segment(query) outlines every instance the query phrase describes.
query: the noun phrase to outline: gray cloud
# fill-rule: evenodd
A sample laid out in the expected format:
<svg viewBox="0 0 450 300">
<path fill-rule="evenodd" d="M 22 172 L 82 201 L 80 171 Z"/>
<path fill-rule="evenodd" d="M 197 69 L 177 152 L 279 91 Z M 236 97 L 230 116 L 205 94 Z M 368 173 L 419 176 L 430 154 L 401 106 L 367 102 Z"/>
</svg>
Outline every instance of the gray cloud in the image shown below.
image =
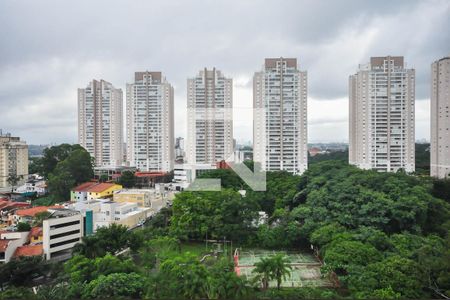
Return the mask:
<svg viewBox="0 0 450 300">
<path fill-rule="evenodd" d="M 444 0 L 428 1 L 362 1 L 358 0 L 336 1 L 291 0 L 287 1 L 181 1 L 88 1 L 30 1 L 0 1 L 0 35 L 2 39 L 0 46 L 0 127 L 22 136 L 30 143 L 76 141 L 76 88 L 85 86 L 92 78 L 102 78 L 123 89 L 137 70 L 161 70 L 176 89 L 176 114 L 180 120 L 184 120 L 186 78 L 193 76 L 203 67 L 216 67 L 235 79 L 235 105 L 251 105 L 248 92 L 251 88 L 251 76 L 261 67 L 264 57 L 277 56 L 298 57 L 302 69 L 309 71 L 309 96 L 320 101 L 346 98 L 348 76 L 356 71 L 359 64 L 368 62 L 370 56 L 391 54 L 404 56 L 410 66 L 417 69 L 417 99 L 429 99 L 429 72 L 431 62 L 450 53 L 450 3 Z M 315 121 L 312 140 L 328 139 L 327 129 L 321 130 L 317 120 L 341 121 L 329 111 L 327 115 L 310 118 Z M 185 128 L 177 123 L 176 134 L 184 134 Z M 343 129 L 338 139 L 346 139 L 347 131 Z M 251 131 L 238 137 L 248 141 Z"/>
</svg>

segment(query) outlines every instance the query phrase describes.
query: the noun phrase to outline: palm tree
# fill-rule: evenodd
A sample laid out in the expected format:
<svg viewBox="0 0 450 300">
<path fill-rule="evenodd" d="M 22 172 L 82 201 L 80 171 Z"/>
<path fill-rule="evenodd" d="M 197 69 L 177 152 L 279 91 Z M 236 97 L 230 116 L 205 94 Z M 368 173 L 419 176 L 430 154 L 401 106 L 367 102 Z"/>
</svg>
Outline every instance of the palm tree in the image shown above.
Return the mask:
<svg viewBox="0 0 450 300">
<path fill-rule="evenodd" d="M 269 286 L 269 280 L 272 279 L 274 270 L 273 262 L 271 258 L 262 258 L 259 262 L 255 263 L 255 269 L 251 272 L 256 273 L 258 273 L 257 279 L 258 278 L 262 281 L 263 289 L 264 290 L 266 290 Z"/>
<path fill-rule="evenodd" d="M 277 289 L 280 289 L 281 284 L 282 280 L 286 280 L 286 277 L 291 274 L 292 267 L 289 265 L 289 261 L 287 257 L 282 254 L 278 254 L 271 258 L 273 267 L 273 272 L 274 272 L 273 276 L 277 281 Z"/>
<path fill-rule="evenodd" d="M 269 286 L 269 280 L 276 279 L 277 283 L 277 288 L 280 289 L 282 280 L 285 280 L 288 275 L 290 275 L 290 272 L 292 269 L 286 256 L 282 254 L 278 254 L 268 258 L 262 258 L 259 262 L 255 264 L 255 269 L 252 271 L 255 273 L 259 273 L 258 278 L 262 280 L 263 290 L 267 289 Z"/>
</svg>

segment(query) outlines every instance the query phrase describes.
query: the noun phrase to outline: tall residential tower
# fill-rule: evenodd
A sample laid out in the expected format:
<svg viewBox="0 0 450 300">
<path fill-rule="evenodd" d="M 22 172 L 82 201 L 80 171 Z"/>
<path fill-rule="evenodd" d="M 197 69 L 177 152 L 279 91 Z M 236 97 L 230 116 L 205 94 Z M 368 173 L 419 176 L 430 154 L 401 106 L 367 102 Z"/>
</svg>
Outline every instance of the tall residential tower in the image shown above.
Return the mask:
<svg viewBox="0 0 450 300">
<path fill-rule="evenodd" d="M 448 178 L 450 175 L 450 55 L 449 57 L 445 57 L 433 63 L 431 67 L 432 74 L 431 75 L 431 145 L 430 150 L 431 166 L 431 176 L 442 178 Z"/>
<path fill-rule="evenodd" d="M 21 185 L 26 181 L 28 173 L 28 145 L 18 137 L 13 137 L 8 133 L 4 135 L 0 129 L 0 188 L 5 188 L 14 185 Z"/>
<path fill-rule="evenodd" d="M 195 77 L 187 80 L 188 136 L 186 154 L 188 163 L 193 164 L 214 164 L 219 161 L 228 159 L 233 153 L 233 129 L 232 110 L 233 106 L 232 87 L 232 79 L 225 77 L 220 71 L 215 69 L 209 70 L 205 68 Z"/>
<path fill-rule="evenodd" d="M 123 153 L 122 149 L 123 137 L 123 123 L 122 119 L 123 115 L 123 94 L 121 89 L 117 89 L 110 83 L 103 80 L 93 80 L 86 88 L 78 89 L 78 143 L 86 149 L 95 160 L 95 166 L 120 166 L 123 162 Z"/>
<path fill-rule="evenodd" d="M 174 158 L 174 90 L 170 83 L 163 77 L 161 72 L 146 72 L 135 72 L 134 84 L 127 84 L 127 113 L 126 117 L 127 127 L 127 160 L 131 166 L 137 167 L 140 171 L 156 171 L 169 172 L 173 170 Z"/>
<path fill-rule="evenodd" d="M 296 58 L 266 58 L 262 71 L 255 73 L 253 81 L 254 129 L 253 128 L 254 161 L 261 163 L 262 170 L 271 171 L 284 170 L 294 174 L 302 174 L 307 168 L 307 72 L 299 70 Z"/>
<path fill-rule="evenodd" d="M 349 81 L 349 163 L 364 169 L 372 169 L 385 172 L 395 172 L 401 169 L 407 172 L 415 172 L 415 70 L 406 68 L 403 56 L 387 56 L 385 57 L 372 57 L 369 64 L 359 66 L 359 70 L 355 75 L 351 75 Z"/>
</svg>

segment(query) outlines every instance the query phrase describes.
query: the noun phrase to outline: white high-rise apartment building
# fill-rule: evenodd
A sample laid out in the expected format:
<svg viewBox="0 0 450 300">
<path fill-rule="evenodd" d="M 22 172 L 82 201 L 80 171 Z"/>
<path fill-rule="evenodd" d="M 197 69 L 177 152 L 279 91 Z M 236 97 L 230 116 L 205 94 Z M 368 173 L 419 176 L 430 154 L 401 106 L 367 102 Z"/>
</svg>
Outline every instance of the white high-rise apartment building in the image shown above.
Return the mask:
<svg viewBox="0 0 450 300">
<path fill-rule="evenodd" d="M 233 153 L 233 123 L 232 116 L 233 98 L 232 94 L 233 90 L 232 78 L 226 78 L 220 71 L 215 69 L 209 70 L 205 68 L 196 77 L 187 79 L 187 85 L 188 133 L 186 154 L 188 163 L 193 164 L 214 164 L 219 161 L 228 159 Z"/>
<path fill-rule="evenodd" d="M 433 63 L 431 67 L 432 71 L 431 100 L 431 146 L 430 150 L 431 162 L 431 176 L 442 178 L 448 178 L 450 175 L 450 55 L 449 57 L 445 57 Z"/>
<path fill-rule="evenodd" d="M 127 126 L 127 158 L 130 165 L 136 167 L 142 171 L 156 171 L 169 172 L 173 170 L 174 160 L 174 90 L 170 83 L 163 77 L 161 72 L 136 72 L 133 84 L 127 84 L 127 114 L 126 118 Z"/>
<path fill-rule="evenodd" d="M 25 141 L 21 141 L 19 137 L 13 137 L 9 134 L 3 134 L 0 129 L 0 188 L 5 188 L 10 186 L 11 184 L 20 185 L 26 181 L 28 173 L 28 147 Z M 12 182 L 11 179 L 17 180 L 17 182 Z"/>
<path fill-rule="evenodd" d="M 254 148 L 253 153 L 255 162 L 260 162 L 263 170 L 270 171 L 284 170 L 294 174 L 302 174 L 307 168 L 307 72 L 299 70 L 296 58 L 266 58 L 262 71 L 255 73 L 253 80 L 253 99 L 254 113 L 253 120 L 254 124 L 253 135 Z"/>
<path fill-rule="evenodd" d="M 122 146 L 123 140 L 123 94 L 121 89 L 117 89 L 109 82 L 102 80 L 93 80 L 86 88 L 78 89 L 78 143 L 86 149 L 95 160 L 96 167 L 107 166 L 120 166 L 123 162 L 123 150 Z"/>
<path fill-rule="evenodd" d="M 371 57 L 369 64 L 359 66 L 359 70 L 355 75 L 351 75 L 349 81 L 349 163 L 364 169 L 372 169 L 385 172 L 395 172 L 401 169 L 407 172 L 415 172 L 415 69 L 406 69 L 403 56 L 387 56 L 385 57 Z"/>
</svg>

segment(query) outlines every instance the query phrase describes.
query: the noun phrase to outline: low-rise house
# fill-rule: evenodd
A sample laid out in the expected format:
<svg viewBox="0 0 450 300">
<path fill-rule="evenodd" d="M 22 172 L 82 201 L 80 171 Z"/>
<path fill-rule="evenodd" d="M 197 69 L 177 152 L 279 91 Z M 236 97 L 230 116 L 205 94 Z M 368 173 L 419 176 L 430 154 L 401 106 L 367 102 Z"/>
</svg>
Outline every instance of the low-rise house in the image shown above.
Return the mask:
<svg viewBox="0 0 450 300">
<path fill-rule="evenodd" d="M 13 224 L 17 224 L 21 222 L 26 223 L 30 223 L 34 220 L 35 216 L 39 213 L 46 212 L 50 209 L 55 209 L 62 208 L 62 206 L 56 205 L 54 206 L 38 206 L 25 209 L 23 209 L 17 210 L 13 216 L 12 220 Z"/>
<path fill-rule="evenodd" d="M 71 202 L 80 201 L 84 201 L 96 199 L 101 198 L 112 197 L 113 193 L 118 190 L 122 189 L 122 186 L 118 184 L 112 183 L 87 182 L 80 185 L 72 189 L 71 194 Z"/>
<path fill-rule="evenodd" d="M 7 199 L 0 199 L 0 224 L 3 226 L 8 226 L 12 225 L 13 221 L 13 216 L 18 209 L 23 209 L 28 208 L 32 205 L 31 204 L 27 202 L 19 202 L 11 201 Z"/>
<path fill-rule="evenodd" d="M 100 183 L 94 186 L 93 186 L 88 189 L 88 199 L 86 200 L 92 200 L 101 198 L 112 197 L 114 192 L 118 190 L 122 189 L 122 186 L 118 184 L 112 183 Z"/>
<path fill-rule="evenodd" d="M 29 233 L 29 240 L 30 244 L 38 244 L 43 242 L 43 231 L 42 227 L 32 227 Z"/>
<path fill-rule="evenodd" d="M 71 190 L 71 200 L 72 202 L 79 201 L 87 201 L 88 199 L 88 189 L 93 186 L 98 184 L 98 182 L 94 182 L 96 181 L 92 182 L 87 182 L 80 185 L 76 187 Z"/>
<path fill-rule="evenodd" d="M 35 175 L 31 175 L 24 185 L 20 186 L 15 189 L 15 192 L 24 194 L 29 193 L 34 193 L 39 196 L 45 195 L 47 192 L 47 184 L 43 177 L 42 177 Z"/>
</svg>

